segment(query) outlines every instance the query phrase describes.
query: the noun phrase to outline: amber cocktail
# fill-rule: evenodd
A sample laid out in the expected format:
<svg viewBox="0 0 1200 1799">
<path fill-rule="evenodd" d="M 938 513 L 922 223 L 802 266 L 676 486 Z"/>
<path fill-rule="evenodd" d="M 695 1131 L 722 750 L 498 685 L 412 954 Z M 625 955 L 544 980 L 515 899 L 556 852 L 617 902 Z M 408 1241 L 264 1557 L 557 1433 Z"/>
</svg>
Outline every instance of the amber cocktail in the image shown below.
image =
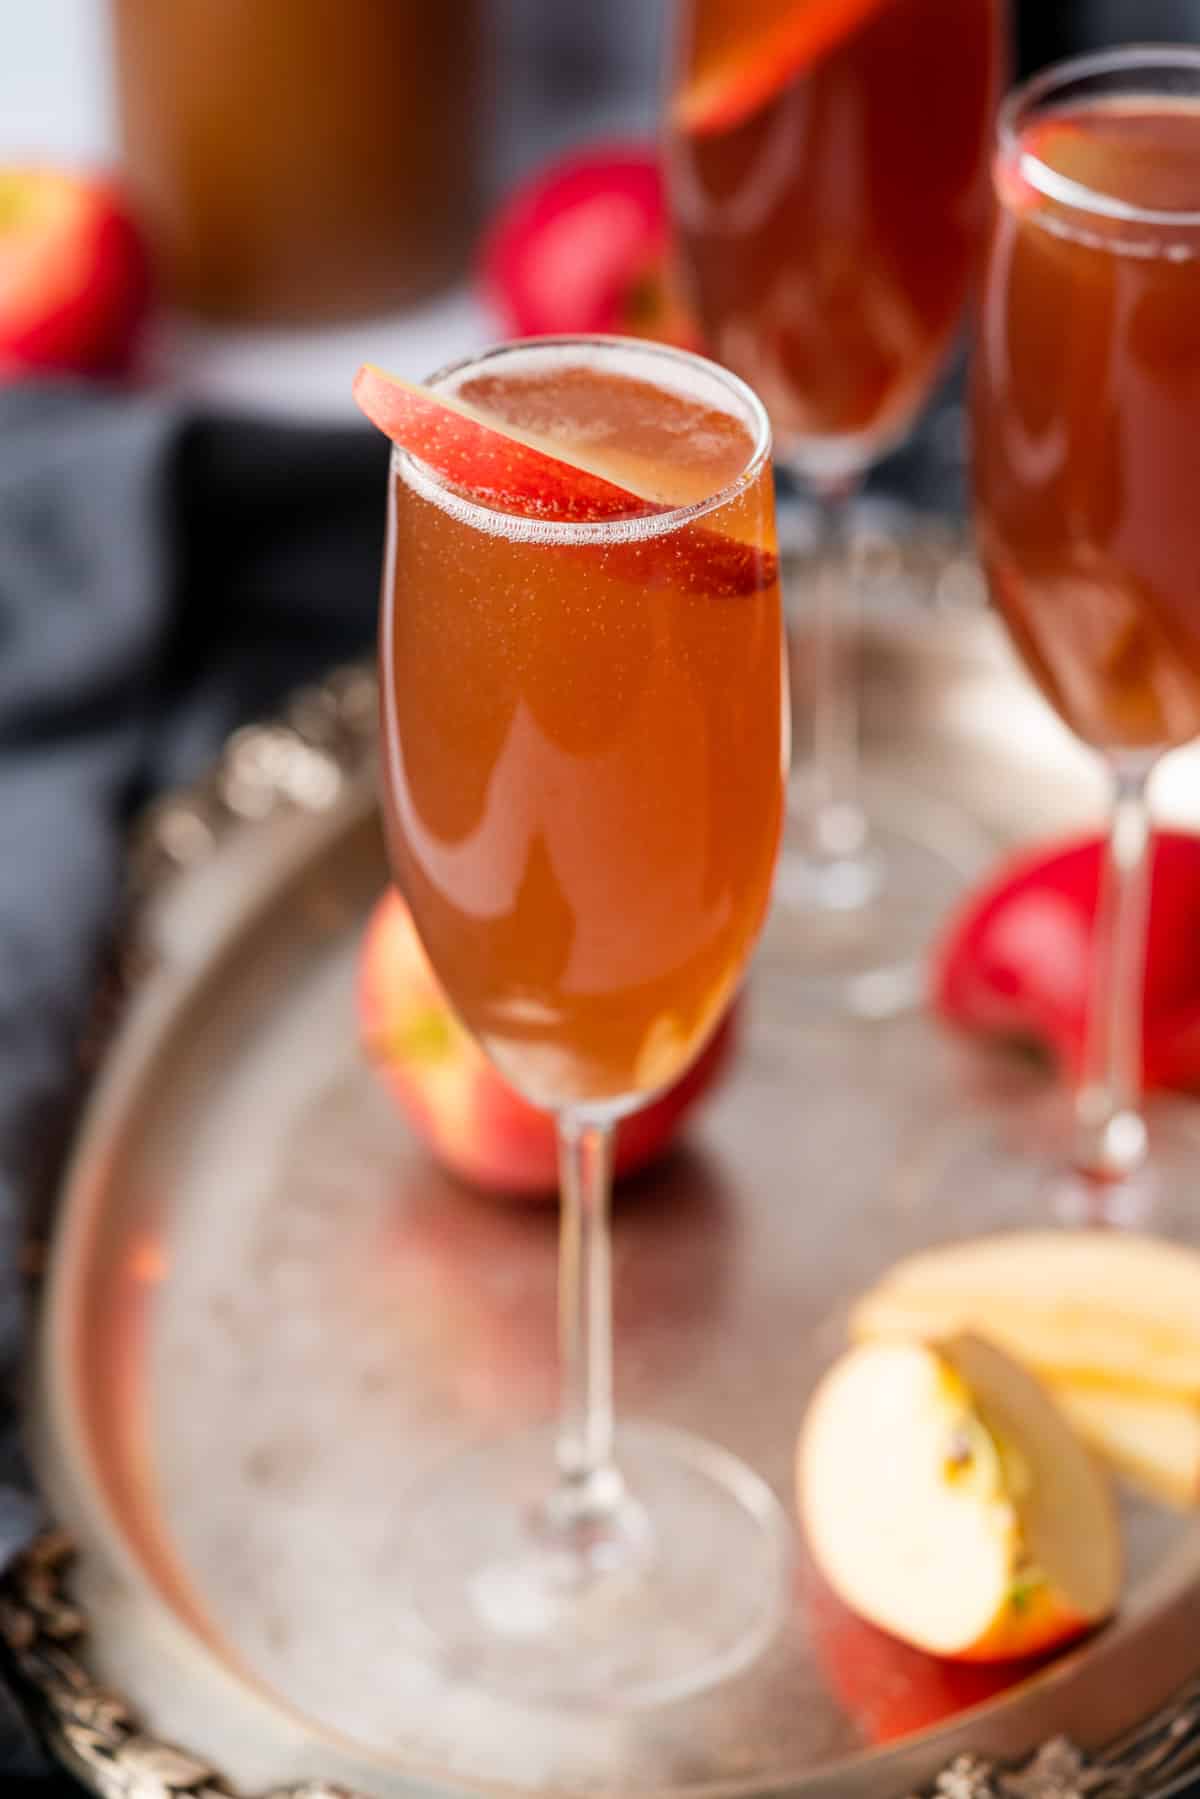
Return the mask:
<svg viewBox="0 0 1200 1799">
<path fill-rule="evenodd" d="M 466 1024 L 513 1083 L 546 1106 L 637 1100 L 672 1081 L 696 1054 L 728 1003 L 765 913 L 780 821 L 780 645 L 770 469 L 742 478 L 755 446 L 745 418 L 727 410 L 726 394 L 706 375 L 693 395 L 647 378 L 658 365 L 645 354 L 619 375 L 600 357 L 515 351 L 456 376 L 452 392 L 502 424 L 552 438 L 562 456 L 589 455 L 639 493 L 682 508 L 732 488 L 729 498 L 681 533 L 644 524 L 557 526 L 470 511 L 398 458 L 392 477 L 393 513 L 385 626 L 388 814 L 396 871 L 428 950 Z"/>
<path fill-rule="evenodd" d="M 357 389 L 367 412 L 395 438 L 381 640 L 384 800 L 392 864 L 432 962 L 456 1009 L 507 1079 L 559 1119 L 563 1189 L 562 1414 L 558 1436 L 470 1451 L 434 1475 L 402 1520 L 417 1609 L 453 1663 L 483 1683 L 545 1700 L 638 1704 L 695 1690 L 748 1660 L 768 1637 L 784 1597 L 785 1532 L 774 1499 L 750 1471 L 709 1446 L 639 1428 L 613 1437 L 607 1208 L 613 1123 L 684 1070 L 712 1032 L 738 984 L 768 905 L 782 816 L 785 702 L 768 422 L 741 382 L 698 358 L 612 338 L 510 345 L 412 389 L 365 371 Z M 713 1564 L 737 1569 L 736 1579 L 713 1588 L 700 1571 Z"/>
<path fill-rule="evenodd" d="M 1158 1112 L 1149 1148 L 1140 1096 L 1142 991 L 1150 831 L 1145 790 L 1162 753 L 1200 734 L 1200 515 L 1196 495 L 1197 445 L 1200 441 L 1200 51 L 1132 48 L 1064 65 L 1039 77 L 1010 101 L 1003 116 L 996 164 L 997 216 L 986 273 L 982 327 L 974 374 L 975 473 L 980 543 L 994 598 L 1032 675 L 1065 722 L 1104 757 L 1114 790 L 1111 848 L 1097 932 L 1092 1013 L 1071 1173 L 1055 1185 L 1072 1214 L 1116 1220 L 1176 1205 L 1192 1220 L 1199 1142 L 1177 1113 Z"/>
<path fill-rule="evenodd" d="M 997 174 L 1000 206 L 985 295 L 987 326 L 975 377 L 976 467 L 980 541 L 997 603 L 1036 681 L 1077 736 L 1111 757 L 1151 757 L 1200 733 L 1200 508 L 1195 501 L 1200 435 L 1200 227 L 1177 214 L 1200 211 L 1200 97 L 1107 97 L 1103 90 L 1095 98 L 1063 103 L 1025 125 L 1001 153 Z"/>
<path fill-rule="evenodd" d="M 988 205 L 988 155 L 1004 49 L 1005 0 L 679 0 L 677 61 L 668 112 L 668 162 L 681 259 L 711 352 L 754 384 L 768 408 L 781 462 L 809 483 L 821 505 L 832 564 L 845 547 L 849 500 L 872 464 L 907 433 L 941 369 L 956 332 L 982 245 Z M 917 990 L 901 977 L 962 878 L 970 827 L 911 835 L 896 822 L 906 808 L 889 796 L 888 819 L 870 818 L 856 772 L 857 732 L 848 587 L 834 571 L 821 594 L 811 641 L 815 721 L 812 765 L 799 776 L 780 895 L 807 916 L 795 935 L 796 960 L 833 980 L 852 1009 L 886 1010 L 890 970 L 898 1004 Z"/>
<path fill-rule="evenodd" d="M 999 0 L 693 0 L 684 9 L 681 72 L 672 116 L 675 199 L 681 239 L 712 352 L 754 382 L 770 412 L 780 454 L 813 468 L 857 472 L 910 427 L 958 327 L 985 217 L 987 155 L 1000 52 Z"/>
</svg>

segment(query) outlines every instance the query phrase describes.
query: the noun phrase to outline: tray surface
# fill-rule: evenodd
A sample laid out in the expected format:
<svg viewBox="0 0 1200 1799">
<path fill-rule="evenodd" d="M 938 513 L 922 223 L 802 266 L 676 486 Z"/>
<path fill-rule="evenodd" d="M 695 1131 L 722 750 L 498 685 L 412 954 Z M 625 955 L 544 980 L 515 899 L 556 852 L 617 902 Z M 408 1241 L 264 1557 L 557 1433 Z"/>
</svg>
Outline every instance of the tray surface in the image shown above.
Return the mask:
<svg viewBox="0 0 1200 1799">
<path fill-rule="evenodd" d="M 356 768 L 321 788 L 318 756 L 300 809 L 265 806 L 175 882 L 147 918 L 144 937 L 156 962 L 112 1049 L 69 1179 L 46 1306 L 39 1457 L 58 1509 L 84 1546 L 76 1586 L 93 1619 L 92 1666 L 133 1698 L 148 1725 L 207 1754 L 241 1786 L 323 1775 L 383 1793 L 459 1789 L 901 1793 L 963 1749 L 1021 1755 L 1062 1728 L 1095 1743 L 1132 1724 L 1200 1669 L 1200 1530 L 1127 1494 L 1128 1593 L 1119 1623 L 1042 1675 L 957 1721 L 872 1755 L 836 1696 L 837 1670 L 821 1652 L 802 1566 L 786 1629 L 757 1667 L 707 1697 L 636 1715 L 552 1718 L 457 1689 L 427 1662 L 395 1581 L 403 1487 L 456 1445 L 548 1414 L 553 1404 L 554 1215 L 478 1201 L 438 1174 L 408 1134 L 356 1050 L 353 982 L 358 932 L 386 877 L 368 770 Z M 1009 1072 L 942 1036 L 919 1014 L 872 1026 L 804 1016 L 780 929 L 769 930 L 752 974 L 743 1050 L 732 1075 L 672 1160 L 622 1193 L 615 1220 L 618 1387 L 622 1411 L 709 1435 L 760 1470 L 790 1506 L 792 1449 L 809 1388 L 845 1340 L 845 1304 L 898 1256 L 931 1242 L 1018 1223 L 986 1192 L 965 1193 L 941 1216 L 923 1199 L 922 1167 L 967 1115 L 993 1103 Z M 1086 764 L 1012 671 L 987 621 L 968 615 L 873 632 L 866 653 L 874 770 L 932 796 L 925 812 L 960 801 L 996 841 L 1083 821 L 1098 793 Z M 194 842 L 180 812 L 159 819 L 159 844 Z M 1166 783 L 1167 811 L 1188 787 L 1194 765 Z"/>
</svg>

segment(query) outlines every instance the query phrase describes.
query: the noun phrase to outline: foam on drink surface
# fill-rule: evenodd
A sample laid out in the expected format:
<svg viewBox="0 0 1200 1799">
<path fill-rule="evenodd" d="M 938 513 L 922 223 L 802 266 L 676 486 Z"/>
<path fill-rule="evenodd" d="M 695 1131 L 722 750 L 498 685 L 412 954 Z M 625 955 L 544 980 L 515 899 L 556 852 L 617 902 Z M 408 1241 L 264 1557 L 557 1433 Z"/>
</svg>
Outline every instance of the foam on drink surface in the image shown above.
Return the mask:
<svg viewBox="0 0 1200 1799">
<path fill-rule="evenodd" d="M 1020 135 L 1015 170 L 1027 187 L 1028 199 L 1017 208 L 1057 236 L 1111 254 L 1181 261 L 1194 259 L 1200 247 L 1200 103 L 1181 97 L 1147 96 L 1096 100 L 1057 108 L 1037 120 Z"/>
</svg>

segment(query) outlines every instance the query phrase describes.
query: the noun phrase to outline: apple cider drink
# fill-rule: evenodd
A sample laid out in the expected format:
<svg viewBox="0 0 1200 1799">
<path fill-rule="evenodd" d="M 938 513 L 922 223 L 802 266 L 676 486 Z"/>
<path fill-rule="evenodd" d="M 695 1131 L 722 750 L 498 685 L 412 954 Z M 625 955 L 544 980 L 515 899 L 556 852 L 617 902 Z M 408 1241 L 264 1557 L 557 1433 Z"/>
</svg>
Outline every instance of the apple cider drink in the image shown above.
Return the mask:
<svg viewBox="0 0 1200 1799">
<path fill-rule="evenodd" d="M 1200 100 L 1154 95 L 1060 107 L 1031 122 L 997 163 L 999 204 L 986 296 L 989 331 L 975 368 L 976 473 L 981 547 L 995 599 L 1039 688 L 1079 737 L 1108 753 L 1154 754 L 1200 735 L 1200 509 L 1192 503 L 1200 397 L 1200 223 L 1183 212 L 1200 213 Z M 1071 193 L 1099 187 L 1110 201 L 1107 210 L 1082 222 L 1070 206 Z M 1046 170 L 1040 187 L 1021 175 L 1025 158 Z"/>
<path fill-rule="evenodd" d="M 713 354 L 755 385 L 770 413 L 781 462 L 811 493 L 821 554 L 797 607 L 796 664 L 807 673 L 809 740 L 799 740 L 778 895 L 778 929 L 788 937 L 789 974 L 811 1003 L 874 1018 L 907 1008 L 920 997 L 928 943 L 974 862 L 977 831 L 967 818 L 958 827 L 881 771 L 860 782 L 858 607 L 852 502 L 873 464 L 908 432 L 940 373 L 958 326 L 987 226 L 989 124 L 1000 81 L 1006 0 L 675 0 L 676 49 L 666 107 L 665 164 L 682 276 Z"/>
<path fill-rule="evenodd" d="M 876 446 L 902 435 L 925 398 L 959 323 L 986 215 L 991 110 L 998 90 L 1004 0 L 682 0 L 678 81 L 668 121 L 673 196 L 691 285 L 713 351 L 759 386 L 785 451 L 801 438 Z"/>
<path fill-rule="evenodd" d="M 694 1056 L 725 1008 L 766 910 L 781 811 L 780 628 L 770 471 L 764 464 L 742 479 L 754 442 L 716 380 L 669 361 L 648 381 L 645 356 L 631 362 L 531 351 L 455 374 L 447 389 L 505 426 L 551 440 L 566 458 L 581 457 L 656 504 L 685 509 L 729 491 L 700 521 L 662 530 L 658 511 L 606 524 L 551 523 L 485 509 L 400 455 L 393 466 L 384 648 L 388 825 L 397 874 L 431 957 L 463 1019 L 514 1084 L 543 1103 L 639 1097 L 671 1081 Z"/>
<path fill-rule="evenodd" d="M 1200 420 L 1200 50 L 1142 45 L 1104 53 L 1046 70 L 1009 99 L 1001 115 L 994 163 L 995 219 L 986 265 L 973 390 L 974 475 L 981 551 L 993 598 L 1030 673 L 1064 722 L 1102 756 L 1112 791 L 1112 815 L 1093 942 L 1088 1025 L 1080 1064 L 1073 1151 L 1045 1185 L 1056 1213 L 1069 1220 L 1126 1224 L 1152 1214 L 1194 1227 L 1198 1137 L 1189 1110 L 1156 1101 L 1149 1121 L 1143 1094 L 1145 967 L 1152 871 L 1151 776 L 1162 754 L 1200 735 L 1200 610 L 1196 574 L 1200 529 L 1195 494 L 1196 441 Z"/>
</svg>

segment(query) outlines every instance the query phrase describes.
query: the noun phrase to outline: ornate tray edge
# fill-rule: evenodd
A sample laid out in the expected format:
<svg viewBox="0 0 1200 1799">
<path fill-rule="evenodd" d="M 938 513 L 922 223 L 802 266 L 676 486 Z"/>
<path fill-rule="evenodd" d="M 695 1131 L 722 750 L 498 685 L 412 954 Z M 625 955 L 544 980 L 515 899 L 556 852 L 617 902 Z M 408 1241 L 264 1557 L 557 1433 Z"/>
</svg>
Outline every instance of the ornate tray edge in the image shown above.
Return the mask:
<svg viewBox="0 0 1200 1799">
<path fill-rule="evenodd" d="M 95 1682 L 78 1655 L 87 1635 L 87 1622 L 63 1584 L 75 1552 L 67 1534 L 50 1530 L 16 1559 L 0 1583 L 0 1632 L 40 1735 L 71 1771 L 108 1799 L 232 1799 L 235 1792 L 211 1766 L 181 1749 L 145 1734 L 124 1701 Z M 1090 1757 L 1064 1737 L 1052 1739 L 1020 1766 L 1008 1767 L 971 1756 L 958 1756 L 925 1791 L 934 1799 L 1148 1799 L 1165 1794 L 1189 1774 L 1200 1771 L 1200 1683 L 1192 1682 L 1141 1727 L 1105 1751 Z M 259 1799 L 368 1799 L 367 1795 L 321 1780 L 271 1789 Z"/>
<path fill-rule="evenodd" d="M 206 780 L 165 798 L 150 811 L 136 835 L 130 862 L 128 924 L 113 986 L 105 995 L 88 1044 L 89 1059 L 98 1060 L 120 1016 L 122 995 L 143 974 L 146 948 L 137 930 L 146 909 L 175 876 L 209 857 L 232 829 L 282 810 L 326 811 L 370 758 L 374 742 L 375 682 L 372 667 L 358 663 L 295 695 L 282 719 L 236 732 Z M 107 1799 L 231 1799 L 237 1792 L 211 1765 L 143 1731 L 127 1702 L 94 1681 L 81 1658 L 88 1622 L 67 1591 L 66 1577 L 76 1551 L 67 1533 L 51 1529 L 36 1539 L 0 1577 L 0 1637 L 35 1727 L 52 1752 L 78 1777 Z M 1052 1738 L 1022 1764 L 1010 1766 L 969 1755 L 956 1757 L 924 1791 L 936 1799 L 1163 1799 L 1191 1774 L 1200 1772 L 1200 1685 L 1198 1679 L 1110 1748 L 1090 1756 L 1064 1737 Z M 318 1779 L 270 1788 L 259 1799 L 370 1799 L 357 1790 Z"/>
</svg>

